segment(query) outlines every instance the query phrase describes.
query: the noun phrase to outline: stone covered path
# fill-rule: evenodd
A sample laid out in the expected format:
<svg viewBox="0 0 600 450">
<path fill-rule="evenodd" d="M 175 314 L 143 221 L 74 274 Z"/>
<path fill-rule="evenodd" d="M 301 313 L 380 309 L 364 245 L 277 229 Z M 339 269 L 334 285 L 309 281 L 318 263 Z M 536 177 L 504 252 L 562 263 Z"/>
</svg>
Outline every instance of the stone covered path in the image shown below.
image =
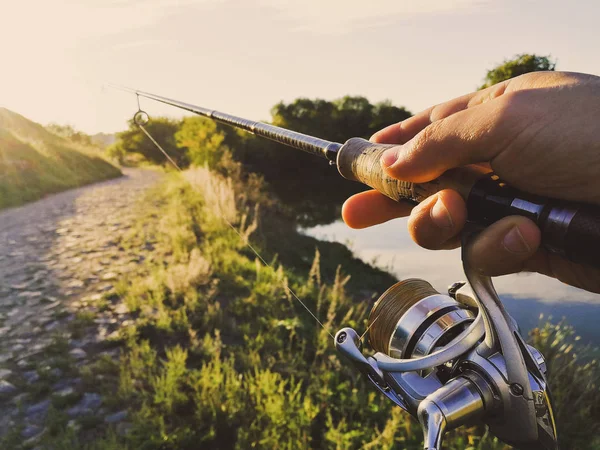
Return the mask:
<svg viewBox="0 0 600 450">
<path fill-rule="evenodd" d="M 124 248 L 119 240 L 132 227 L 135 216 L 135 203 L 142 193 L 161 178 L 160 172 L 140 169 L 124 169 L 125 177 L 57 194 L 24 206 L 0 212 L 0 436 L 9 432 L 19 423 L 21 441 L 33 445 L 44 432 L 47 412 L 57 397 L 68 397 L 73 401 L 66 413 L 74 418 L 87 414 L 103 415 L 102 397 L 94 392 L 81 392 L 80 379 L 68 377 L 68 369 L 51 359 L 57 339 L 61 340 L 71 363 L 82 365 L 88 362 L 101 342 L 111 336 L 128 317 L 123 305 L 111 305 L 99 314 L 77 317 L 77 310 L 112 293 L 115 279 L 135 267 L 152 248 Z M 77 320 L 90 322 L 93 332 L 73 333 L 73 323 Z M 127 417 L 125 411 L 102 416 L 105 421 L 121 422 Z"/>
</svg>

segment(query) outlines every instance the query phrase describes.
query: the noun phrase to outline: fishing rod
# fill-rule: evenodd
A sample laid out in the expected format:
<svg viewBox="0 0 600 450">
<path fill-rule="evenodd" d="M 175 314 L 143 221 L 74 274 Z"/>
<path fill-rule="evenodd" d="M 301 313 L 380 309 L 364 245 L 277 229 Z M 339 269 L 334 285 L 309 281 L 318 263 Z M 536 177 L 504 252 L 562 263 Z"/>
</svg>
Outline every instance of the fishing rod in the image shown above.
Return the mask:
<svg viewBox="0 0 600 450">
<path fill-rule="evenodd" d="M 445 188 L 456 189 L 467 201 L 469 220 L 462 234 L 463 268 L 468 282 L 455 282 L 444 295 L 420 278 L 399 281 L 382 294 L 371 310 L 367 331 L 374 354 L 364 355 L 362 337 L 352 328 L 341 328 L 334 337 L 335 348 L 378 390 L 395 404 L 419 420 L 423 430 L 425 450 L 441 450 L 444 432 L 464 425 L 485 424 L 497 438 L 521 450 L 558 450 L 558 440 L 544 357 L 537 349 L 526 344 L 515 321 L 506 311 L 495 290 L 491 280 L 469 265 L 464 255 L 480 228 L 508 215 L 519 214 L 533 219 L 543 231 L 543 246 L 572 260 L 598 266 L 597 252 L 600 248 L 600 212 L 597 208 L 538 197 L 523 193 L 508 186 L 491 173 L 469 167 L 450 170 L 434 181 L 418 184 L 393 179 L 385 174 L 379 163 L 380 155 L 393 145 L 375 144 L 360 138 L 352 138 L 342 145 L 260 122 L 256 122 L 138 90 L 113 86 L 138 96 L 138 110 L 133 119 L 161 151 L 165 152 L 143 126 L 149 116 L 139 108 L 139 97 L 144 97 L 183 109 L 325 158 L 336 164 L 343 177 L 369 185 L 394 200 L 418 202 Z"/>
<path fill-rule="evenodd" d="M 572 261 L 600 268 L 600 208 L 596 206 L 547 198 L 526 193 L 509 186 L 491 171 L 480 167 L 470 166 L 451 169 L 436 179 L 425 183 L 415 183 L 394 179 L 386 174 L 380 164 L 381 154 L 395 144 L 378 144 L 359 138 L 351 138 L 343 144 L 322 139 L 261 122 L 254 121 L 150 93 L 111 84 L 111 87 L 191 112 L 254 134 L 326 159 L 337 166 L 339 172 L 344 178 L 362 183 L 397 201 L 406 201 L 417 203 L 444 189 L 454 189 L 466 200 L 469 222 L 485 227 L 506 216 L 519 215 L 527 217 L 535 222 L 542 232 L 541 244 L 545 249 L 558 254 Z"/>
</svg>

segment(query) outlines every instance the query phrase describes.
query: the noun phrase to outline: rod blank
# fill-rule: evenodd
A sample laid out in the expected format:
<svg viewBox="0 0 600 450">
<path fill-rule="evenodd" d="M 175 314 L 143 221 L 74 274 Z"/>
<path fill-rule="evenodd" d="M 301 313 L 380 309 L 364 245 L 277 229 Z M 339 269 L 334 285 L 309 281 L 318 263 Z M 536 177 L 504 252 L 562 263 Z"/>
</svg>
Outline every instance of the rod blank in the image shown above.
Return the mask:
<svg viewBox="0 0 600 450">
<path fill-rule="evenodd" d="M 341 144 L 321 139 L 261 122 L 254 121 L 187 103 L 150 93 L 113 84 L 109 84 L 111 87 L 166 104 L 204 116 L 216 121 L 222 123 L 244 130 L 256 135 L 327 159 L 335 163 L 337 152 L 341 147 Z"/>
</svg>

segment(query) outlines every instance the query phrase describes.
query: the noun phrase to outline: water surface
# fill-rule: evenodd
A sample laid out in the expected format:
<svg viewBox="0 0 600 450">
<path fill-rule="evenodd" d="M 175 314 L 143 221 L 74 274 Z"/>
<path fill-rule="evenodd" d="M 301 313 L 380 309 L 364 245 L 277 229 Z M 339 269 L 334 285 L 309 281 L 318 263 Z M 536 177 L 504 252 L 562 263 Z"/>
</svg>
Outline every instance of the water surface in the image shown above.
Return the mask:
<svg viewBox="0 0 600 450">
<path fill-rule="evenodd" d="M 398 219 L 368 229 L 360 230 L 352 230 L 340 221 L 307 229 L 305 233 L 318 239 L 341 242 L 349 246 L 357 256 L 366 261 L 388 270 L 400 279 L 417 277 L 425 279 L 441 292 L 445 292 L 448 286 L 454 282 L 465 278 L 462 269 L 459 250 L 439 251 L 432 251 L 421 248 L 412 241 L 406 228 L 406 219 Z M 567 322 L 575 327 L 583 342 L 600 345 L 600 295 L 587 292 L 564 284 L 556 280 L 538 274 L 528 273 L 498 277 L 494 279 L 495 286 L 510 313 L 519 323 L 523 330 L 527 330 L 537 325 L 540 321 L 540 313 L 546 318 L 551 315 L 555 321 L 565 318 Z"/>
</svg>

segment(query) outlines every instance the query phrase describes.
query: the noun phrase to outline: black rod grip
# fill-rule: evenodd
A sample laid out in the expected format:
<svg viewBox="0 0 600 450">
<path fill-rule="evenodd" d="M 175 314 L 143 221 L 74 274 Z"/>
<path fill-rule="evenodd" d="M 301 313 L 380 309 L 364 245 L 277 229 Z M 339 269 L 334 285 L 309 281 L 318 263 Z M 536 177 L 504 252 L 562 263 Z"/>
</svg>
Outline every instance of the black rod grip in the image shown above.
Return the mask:
<svg viewBox="0 0 600 450">
<path fill-rule="evenodd" d="M 348 179 L 360 182 L 373 188 L 396 201 L 408 200 L 416 203 L 444 189 L 454 189 L 467 201 L 468 220 L 486 226 L 504 217 L 512 215 L 522 215 L 534 221 L 542 231 L 542 246 L 548 250 L 561 255 L 572 261 L 600 268 L 600 207 L 591 205 L 556 200 L 528 194 L 508 186 L 494 174 L 477 167 L 470 166 L 449 170 L 436 179 L 426 183 L 413 183 L 394 179 L 385 173 L 380 163 L 382 152 L 395 145 L 377 144 L 358 138 L 352 138 L 341 147 L 337 155 L 337 164 L 340 174 Z"/>
<path fill-rule="evenodd" d="M 565 247 L 566 257 L 571 260 L 580 263 L 587 264 L 594 267 L 600 267 L 599 261 L 600 257 L 600 208 L 587 204 L 581 205 L 573 217 L 570 223 L 565 238 Z"/>
<path fill-rule="evenodd" d="M 542 246 L 549 251 L 559 254 L 574 262 L 600 268 L 600 206 L 551 199 L 526 193 L 511 187 L 505 183 L 494 173 L 488 173 L 475 182 L 471 189 L 467 198 L 468 219 L 482 225 L 488 225 L 504 217 L 512 215 L 519 215 L 527 217 L 536 223 L 542 232 Z"/>
</svg>

